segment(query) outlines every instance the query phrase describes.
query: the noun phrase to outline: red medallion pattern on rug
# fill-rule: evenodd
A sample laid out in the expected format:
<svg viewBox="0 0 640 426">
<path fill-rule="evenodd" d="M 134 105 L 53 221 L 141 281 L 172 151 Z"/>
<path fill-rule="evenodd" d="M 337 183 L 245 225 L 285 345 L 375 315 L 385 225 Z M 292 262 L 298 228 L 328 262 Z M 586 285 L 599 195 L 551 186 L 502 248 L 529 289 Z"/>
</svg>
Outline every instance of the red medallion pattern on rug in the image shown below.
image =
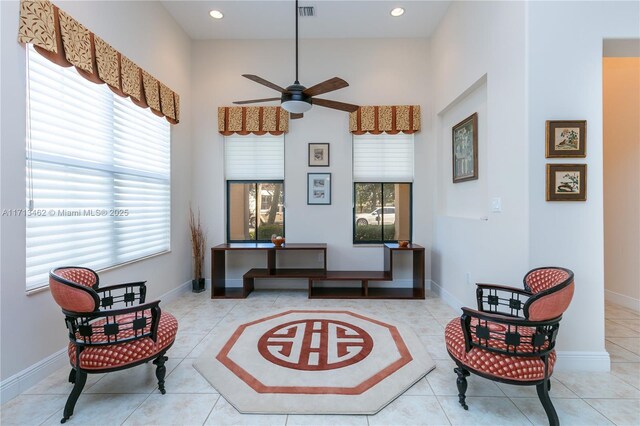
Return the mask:
<svg viewBox="0 0 640 426">
<path fill-rule="evenodd" d="M 308 370 L 319 371 L 335 369 L 354 364 L 368 356 L 373 348 L 373 341 L 370 335 L 360 327 L 340 321 L 320 319 L 310 319 L 290 322 L 275 327 L 263 334 L 258 343 L 259 352 L 266 359 L 279 366 L 301 370 Z"/>
</svg>

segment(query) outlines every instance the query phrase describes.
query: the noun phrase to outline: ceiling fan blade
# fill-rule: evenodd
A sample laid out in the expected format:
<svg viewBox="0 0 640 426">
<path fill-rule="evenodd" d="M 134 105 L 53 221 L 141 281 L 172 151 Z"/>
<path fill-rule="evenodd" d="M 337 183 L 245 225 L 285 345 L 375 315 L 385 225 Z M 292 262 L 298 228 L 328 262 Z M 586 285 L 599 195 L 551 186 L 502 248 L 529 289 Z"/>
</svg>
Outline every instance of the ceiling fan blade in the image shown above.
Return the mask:
<svg viewBox="0 0 640 426">
<path fill-rule="evenodd" d="M 232 102 L 235 104 L 240 104 L 238 105 L 245 104 L 255 103 L 266 102 L 275 101 L 279 101 L 282 99 L 279 97 L 275 97 L 273 98 L 269 98 L 257 99 L 240 101 L 236 101 Z"/>
<path fill-rule="evenodd" d="M 350 85 L 344 80 L 338 77 L 334 77 L 304 90 L 303 93 L 309 96 L 315 96 L 333 91 L 344 88 Z"/>
<path fill-rule="evenodd" d="M 249 74 L 243 74 L 242 76 L 255 82 L 263 85 L 268 87 L 281 93 L 287 93 L 287 91 L 281 87 L 262 78 L 258 76 Z"/>
<path fill-rule="evenodd" d="M 302 113 L 290 113 L 290 118 L 293 119 L 299 119 L 303 118 L 304 114 Z"/>
<path fill-rule="evenodd" d="M 357 105 L 351 104 L 335 101 L 325 99 L 315 98 L 311 99 L 312 104 L 328 108 L 335 109 L 348 112 L 354 112 L 360 107 Z"/>
</svg>

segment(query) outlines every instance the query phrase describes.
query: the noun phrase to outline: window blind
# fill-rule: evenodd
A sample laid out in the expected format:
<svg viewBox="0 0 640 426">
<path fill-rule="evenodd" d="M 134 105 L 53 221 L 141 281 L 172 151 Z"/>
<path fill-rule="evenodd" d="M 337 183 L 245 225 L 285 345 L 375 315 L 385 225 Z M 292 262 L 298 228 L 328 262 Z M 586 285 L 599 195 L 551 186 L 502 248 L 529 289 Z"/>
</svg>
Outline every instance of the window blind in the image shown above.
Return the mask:
<svg viewBox="0 0 640 426">
<path fill-rule="evenodd" d="M 33 209 L 26 213 L 26 286 L 28 290 L 47 285 L 49 270 L 53 267 L 75 265 L 101 269 L 169 250 L 170 246 L 170 126 L 166 120 L 136 106 L 128 99 L 114 95 L 105 85 L 97 85 L 86 80 L 72 68 L 62 68 L 39 55 L 29 46 L 28 51 L 29 143 L 27 151 L 27 204 L 33 199 Z"/>
<path fill-rule="evenodd" d="M 375 135 L 369 134 L 353 136 L 353 173 L 355 182 L 412 182 L 414 174 L 414 139 L 413 134 L 406 134 L 401 133 L 394 135 L 385 134 Z"/>
<path fill-rule="evenodd" d="M 264 135 L 234 135 L 225 137 L 225 176 L 227 180 L 284 180 L 284 135 L 275 136 L 266 134 Z"/>
</svg>

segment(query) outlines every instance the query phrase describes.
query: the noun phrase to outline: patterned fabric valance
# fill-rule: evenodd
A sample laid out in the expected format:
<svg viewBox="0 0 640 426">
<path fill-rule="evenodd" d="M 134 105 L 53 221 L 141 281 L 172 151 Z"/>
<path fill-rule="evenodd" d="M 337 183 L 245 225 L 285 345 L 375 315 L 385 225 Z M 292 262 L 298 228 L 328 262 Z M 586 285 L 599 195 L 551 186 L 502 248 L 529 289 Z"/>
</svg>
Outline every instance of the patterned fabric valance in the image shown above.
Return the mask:
<svg viewBox="0 0 640 426">
<path fill-rule="evenodd" d="M 349 129 L 352 134 L 361 135 L 366 133 L 377 134 L 385 133 L 392 134 L 396 134 L 401 132 L 409 134 L 420 131 L 420 105 L 403 105 L 401 106 L 362 106 L 356 111 L 350 113 L 349 122 Z"/>
<path fill-rule="evenodd" d="M 262 135 L 268 133 L 272 135 L 279 135 L 288 132 L 289 113 L 280 107 L 273 106 L 267 107 L 218 107 L 218 131 L 223 135 L 228 136 L 234 134 L 246 135 L 251 134 Z"/>
<path fill-rule="evenodd" d="M 21 4 L 18 42 L 31 43 L 38 52 L 55 63 L 64 67 L 75 66 L 79 73 L 90 81 L 100 84 L 106 83 L 113 92 L 124 97 L 130 97 L 135 104 L 144 108 L 150 107 L 154 114 L 165 117 L 171 124 L 179 123 L 179 96 L 159 81 L 116 50 L 69 15 L 47 0 L 28 1 L 22 0 Z"/>
</svg>

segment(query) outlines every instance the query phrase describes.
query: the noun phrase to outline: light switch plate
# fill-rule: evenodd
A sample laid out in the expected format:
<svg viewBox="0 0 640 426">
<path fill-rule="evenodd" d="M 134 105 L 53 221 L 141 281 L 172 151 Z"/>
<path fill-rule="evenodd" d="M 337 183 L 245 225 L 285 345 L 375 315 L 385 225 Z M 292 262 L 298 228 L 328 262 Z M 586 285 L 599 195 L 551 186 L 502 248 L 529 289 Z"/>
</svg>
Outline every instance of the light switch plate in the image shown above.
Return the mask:
<svg viewBox="0 0 640 426">
<path fill-rule="evenodd" d="M 501 198 L 499 197 L 493 197 L 491 201 L 491 211 L 495 213 L 498 213 L 502 211 Z"/>
</svg>

